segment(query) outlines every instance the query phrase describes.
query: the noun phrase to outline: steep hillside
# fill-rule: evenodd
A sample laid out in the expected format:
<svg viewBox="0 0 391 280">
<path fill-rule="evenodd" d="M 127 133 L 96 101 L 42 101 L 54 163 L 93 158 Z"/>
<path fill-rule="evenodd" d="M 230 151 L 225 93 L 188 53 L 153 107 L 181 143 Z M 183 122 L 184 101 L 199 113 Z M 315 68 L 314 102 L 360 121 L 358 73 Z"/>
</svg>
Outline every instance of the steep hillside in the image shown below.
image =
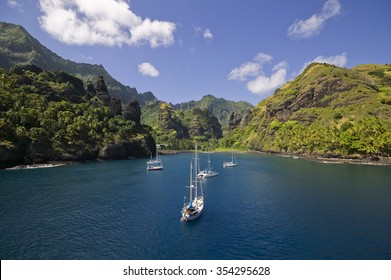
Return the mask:
<svg viewBox="0 0 391 280">
<path fill-rule="evenodd" d="M 314 63 L 308 66 L 297 78 L 278 89 L 273 95 L 259 103 L 254 109 L 245 116 L 246 123 L 240 125 L 229 134 L 221 143 L 225 146 L 231 146 L 262 151 L 279 152 L 336 157 L 391 156 L 391 65 L 361 65 L 349 70 L 331 65 Z"/>
<path fill-rule="evenodd" d="M 227 128 L 229 123 L 229 117 L 232 112 L 236 113 L 234 114 L 244 115 L 245 112 L 253 107 L 249 102 L 241 101 L 238 102 L 226 100 L 223 98 L 218 98 L 214 96 L 210 95 L 205 95 L 201 100 L 197 101 L 192 101 L 181 103 L 174 105 L 174 109 L 185 110 L 189 110 L 195 108 L 204 109 L 202 110 L 207 110 L 215 116 L 216 116 L 220 123 L 223 128 Z"/>
<path fill-rule="evenodd" d="M 144 106 L 143 96 L 138 94 L 137 89 L 125 86 L 113 78 L 105 69 L 102 65 L 95 65 L 83 63 L 78 63 L 64 59 L 48 49 L 32 36 L 21 26 L 4 22 L 0 22 L 0 67 L 9 70 L 14 64 L 34 64 L 43 69 L 48 70 L 61 70 L 75 75 L 84 81 L 85 85 L 89 81 L 93 81 L 98 76 L 103 76 L 107 84 L 111 96 L 119 98 L 124 104 L 128 102 L 135 96 L 140 104 Z"/>
<path fill-rule="evenodd" d="M 160 143 L 168 145 L 170 149 L 193 149 L 193 142 L 196 138 L 200 143 L 200 147 L 206 149 L 209 144 L 214 143 L 217 145 L 217 139 L 222 138 L 222 131 L 221 126 L 217 118 L 211 114 L 208 110 L 203 110 L 198 108 L 194 108 L 189 110 L 175 110 L 172 105 L 166 103 L 161 101 L 142 107 L 142 123 L 151 127 L 151 132 L 157 143 Z"/>
<path fill-rule="evenodd" d="M 49 161 L 81 161 L 93 159 L 115 159 L 133 157 L 146 157 L 155 151 L 155 141 L 140 123 L 140 107 L 137 101 L 130 101 L 122 114 L 121 103 L 116 99 L 109 96 L 103 77 L 96 79 L 95 85 L 90 83 L 85 90 L 83 82 L 76 77 L 63 71 L 45 71 L 34 65 L 16 65 L 8 72 L 0 67 L 0 168 L 21 164 L 42 163 Z"/>
</svg>

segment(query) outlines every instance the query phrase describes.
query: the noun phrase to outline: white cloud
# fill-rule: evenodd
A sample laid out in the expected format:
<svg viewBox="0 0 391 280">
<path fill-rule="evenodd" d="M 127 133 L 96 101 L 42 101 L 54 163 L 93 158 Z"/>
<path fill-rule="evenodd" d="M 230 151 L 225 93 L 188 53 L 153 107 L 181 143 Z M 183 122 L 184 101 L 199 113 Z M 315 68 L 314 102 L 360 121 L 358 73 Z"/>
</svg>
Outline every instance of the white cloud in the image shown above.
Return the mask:
<svg viewBox="0 0 391 280">
<path fill-rule="evenodd" d="M 203 35 L 204 38 L 208 40 L 212 40 L 213 39 L 213 35 L 209 29 L 205 29 Z"/>
<path fill-rule="evenodd" d="M 16 0 L 7 0 L 7 2 L 8 6 L 21 12 L 23 12 L 23 5 L 21 4 Z"/>
<path fill-rule="evenodd" d="M 262 64 L 266 63 L 270 63 L 271 62 L 273 58 L 269 54 L 261 53 L 263 52 L 259 53 L 255 56 L 254 60 Z"/>
<path fill-rule="evenodd" d="M 93 60 L 92 56 L 91 56 L 80 54 L 77 55 L 78 60 L 85 61 L 89 61 L 89 62 Z"/>
<path fill-rule="evenodd" d="M 116 45 L 120 46 L 124 44 L 133 45 L 141 45 L 148 44 L 153 48 L 172 45 L 174 41 L 175 24 L 170 22 L 154 20 L 147 18 L 143 20 L 131 11 L 127 1 L 121 0 L 39 0 L 39 6 L 43 16 L 39 16 L 40 27 L 58 40 L 67 44 L 86 45 L 101 45 L 112 46 Z"/>
<path fill-rule="evenodd" d="M 315 58 L 312 62 L 326 63 L 335 65 L 336 66 L 343 67 L 345 66 L 347 62 L 347 58 L 346 53 L 341 53 L 343 54 L 332 56 L 327 57 L 323 56 L 319 56 Z"/>
<path fill-rule="evenodd" d="M 287 69 L 287 62 L 281 62 L 273 67 L 273 72 L 270 77 L 263 75 L 259 75 L 256 79 L 252 80 L 247 83 L 247 89 L 251 92 L 255 94 L 262 95 L 270 93 L 282 85 L 286 83 Z"/>
<path fill-rule="evenodd" d="M 303 72 L 306 67 L 313 62 L 324 63 L 332 64 L 339 67 L 344 67 L 347 63 L 347 56 L 345 52 L 341 53 L 343 54 L 332 56 L 327 57 L 323 56 L 319 56 L 314 59 L 311 61 L 304 63 L 304 64 L 300 72 L 300 73 Z"/>
<path fill-rule="evenodd" d="M 237 80 L 242 81 L 246 80 L 249 76 L 257 76 L 260 72 L 262 70 L 262 66 L 258 63 L 252 62 L 248 62 L 244 63 L 238 67 L 234 68 L 228 75 L 228 80 Z"/>
<path fill-rule="evenodd" d="M 138 65 L 138 71 L 142 74 L 146 76 L 154 77 L 158 77 L 160 74 L 158 70 L 151 64 L 147 62 L 145 62 L 143 63 Z"/>
<path fill-rule="evenodd" d="M 263 70 L 263 65 L 267 63 L 271 63 L 273 59 L 269 54 L 262 53 L 258 53 L 252 61 L 246 62 L 237 67 L 230 71 L 227 77 L 228 80 L 247 81 L 246 88 L 251 92 L 255 94 L 263 95 L 271 92 L 286 82 L 286 78 L 287 74 L 288 64 L 284 61 L 277 64 L 272 68 L 272 72 L 271 76 L 266 76 Z"/>
<path fill-rule="evenodd" d="M 341 5 L 339 0 L 327 0 L 324 4 L 320 13 L 312 15 L 310 18 L 304 20 L 300 19 L 296 20 L 288 29 L 287 33 L 289 37 L 294 38 L 307 38 L 311 37 L 320 33 L 325 24 L 327 20 L 339 14 L 341 10 Z"/>
<path fill-rule="evenodd" d="M 194 29 L 194 30 L 196 34 L 196 36 L 199 36 L 199 34 L 202 34 L 202 37 L 207 40 L 212 40 L 214 36 L 213 35 L 210 29 L 209 28 L 205 28 L 205 29 L 199 26 L 195 26 Z"/>
</svg>

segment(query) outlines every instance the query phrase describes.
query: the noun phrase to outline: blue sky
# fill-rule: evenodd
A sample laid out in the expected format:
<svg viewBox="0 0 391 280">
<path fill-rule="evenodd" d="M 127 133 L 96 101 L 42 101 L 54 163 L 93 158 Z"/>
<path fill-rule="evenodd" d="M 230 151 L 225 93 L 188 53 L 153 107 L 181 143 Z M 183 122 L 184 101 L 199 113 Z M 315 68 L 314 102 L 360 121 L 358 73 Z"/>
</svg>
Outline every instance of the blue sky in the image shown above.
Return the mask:
<svg viewBox="0 0 391 280">
<path fill-rule="evenodd" d="M 152 91 L 158 99 L 174 103 L 200 99 L 204 95 L 209 94 L 235 101 L 244 100 L 256 104 L 273 93 L 275 89 L 297 76 L 307 64 L 313 61 L 326 62 L 347 68 L 366 63 L 391 63 L 391 0 L 243 0 L 239 1 L 215 0 L 20 0 L 5 0 L 0 2 L 0 20 L 21 25 L 44 45 L 62 57 L 78 62 L 102 64 L 111 75 L 122 83 L 137 88 L 138 92 Z"/>
</svg>

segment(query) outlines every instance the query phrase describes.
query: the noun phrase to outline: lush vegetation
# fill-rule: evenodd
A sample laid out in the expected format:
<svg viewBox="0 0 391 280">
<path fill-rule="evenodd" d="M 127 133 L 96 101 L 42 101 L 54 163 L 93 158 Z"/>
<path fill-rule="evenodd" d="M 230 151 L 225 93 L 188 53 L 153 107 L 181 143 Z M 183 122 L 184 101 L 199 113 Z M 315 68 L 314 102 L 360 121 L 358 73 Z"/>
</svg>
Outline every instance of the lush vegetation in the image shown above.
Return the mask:
<svg viewBox="0 0 391 280">
<path fill-rule="evenodd" d="M 12 152 L 15 162 L 36 162 L 48 160 L 56 160 L 72 159 L 79 160 L 96 158 L 100 148 L 109 143 L 124 142 L 139 138 L 147 137 L 148 135 L 138 122 L 127 120 L 121 116 L 114 116 L 109 108 L 96 96 L 90 96 L 83 86 L 82 81 L 71 75 L 61 71 L 43 71 L 37 67 L 31 65 L 22 67 L 14 66 L 8 73 L 5 69 L 0 69 L 0 146 L 3 152 Z M 44 152 L 37 151 L 41 148 Z"/>
<path fill-rule="evenodd" d="M 254 108 L 250 103 L 243 101 L 238 102 L 226 100 L 223 98 L 218 98 L 214 96 L 210 95 L 204 95 L 201 100 L 197 101 L 192 101 L 181 103 L 174 105 L 174 109 L 185 110 L 190 110 L 194 108 L 197 108 L 211 112 L 215 116 L 216 116 L 223 129 L 227 129 L 228 127 L 229 116 L 233 111 L 237 114 L 243 115 L 248 110 Z"/>
<path fill-rule="evenodd" d="M 157 143 L 163 144 L 172 149 L 185 150 L 194 148 L 194 141 L 196 140 L 202 149 L 211 149 L 217 146 L 217 139 L 222 138 L 222 133 L 221 126 L 216 117 L 211 114 L 208 110 L 203 110 L 198 108 L 194 108 L 189 110 L 175 110 L 173 106 L 164 102 L 159 102 L 159 101 L 142 108 L 142 122 L 149 125 L 151 129 L 151 133 Z"/>
<path fill-rule="evenodd" d="M 221 142 L 221 146 L 266 151 L 310 155 L 314 154 L 337 157 L 378 156 L 391 156 L 391 108 L 389 101 L 391 97 L 391 65 L 363 65 L 350 70 L 323 64 L 312 64 L 301 75 L 275 92 L 272 96 L 258 104 L 253 111 L 253 117 L 245 128 L 239 128 L 230 132 Z"/>
</svg>

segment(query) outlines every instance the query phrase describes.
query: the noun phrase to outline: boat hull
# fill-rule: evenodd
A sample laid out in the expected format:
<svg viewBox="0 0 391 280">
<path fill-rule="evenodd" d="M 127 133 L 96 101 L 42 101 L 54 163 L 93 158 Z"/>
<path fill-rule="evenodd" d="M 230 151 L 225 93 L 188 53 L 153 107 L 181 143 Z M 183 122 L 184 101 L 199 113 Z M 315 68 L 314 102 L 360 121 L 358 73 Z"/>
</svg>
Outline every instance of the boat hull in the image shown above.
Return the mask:
<svg viewBox="0 0 391 280">
<path fill-rule="evenodd" d="M 147 170 L 150 171 L 156 171 L 161 170 L 164 168 L 160 166 L 158 167 L 147 167 Z"/>
<path fill-rule="evenodd" d="M 233 167 L 237 166 L 237 163 L 228 162 L 224 162 L 223 165 L 223 167 Z"/>
<path fill-rule="evenodd" d="M 197 219 L 203 212 L 204 207 L 203 203 L 203 199 L 201 196 L 193 201 L 192 206 L 190 206 L 190 203 L 184 206 L 181 213 L 181 218 L 180 220 L 184 222 L 188 222 Z"/>
<path fill-rule="evenodd" d="M 216 171 L 202 171 L 197 175 L 201 178 L 207 178 L 211 177 L 218 176 L 218 172 Z"/>
</svg>

